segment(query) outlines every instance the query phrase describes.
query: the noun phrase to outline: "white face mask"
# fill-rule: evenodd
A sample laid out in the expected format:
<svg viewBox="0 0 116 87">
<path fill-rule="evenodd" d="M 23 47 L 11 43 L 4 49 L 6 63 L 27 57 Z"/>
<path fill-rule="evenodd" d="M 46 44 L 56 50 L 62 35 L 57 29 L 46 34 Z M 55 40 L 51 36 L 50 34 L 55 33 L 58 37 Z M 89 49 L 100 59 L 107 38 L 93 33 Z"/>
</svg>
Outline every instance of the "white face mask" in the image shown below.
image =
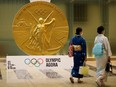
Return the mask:
<svg viewBox="0 0 116 87">
<path fill-rule="evenodd" d="M 83 33 L 82 31 L 80 35 L 81 35 L 82 37 Z"/>
</svg>

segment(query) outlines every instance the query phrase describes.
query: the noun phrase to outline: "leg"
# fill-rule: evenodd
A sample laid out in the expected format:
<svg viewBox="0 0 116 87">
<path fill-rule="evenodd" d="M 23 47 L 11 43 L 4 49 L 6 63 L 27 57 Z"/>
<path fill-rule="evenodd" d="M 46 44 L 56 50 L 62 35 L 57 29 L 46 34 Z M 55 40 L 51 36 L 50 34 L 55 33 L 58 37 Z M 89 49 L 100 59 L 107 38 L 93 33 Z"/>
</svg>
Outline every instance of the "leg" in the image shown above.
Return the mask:
<svg viewBox="0 0 116 87">
<path fill-rule="evenodd" d="M 101 87 L 101 80 L 102 76 L 100 76 L 96 79 L 96 83 L 98 87 Z"/>
<path fill-rule="evenodd" d="M 104 87 L 105 86 L 104 82 L 104 78 L 107 76 L 104 74 L 102 75 L 101 75 L 97 78 L 96 82 L 99 87 Z"/>
<path fill-rule="evenodd" d="M 78 78 L 78 83 L 82 83 L 84 82 L 79 79 L 81 78 Z"/>
<path fill-rule="evenodd" d="M 68 79 L 70 79 L 71 83 L 74 83 L 74 80 L 72 76 Z"/>
</svg>

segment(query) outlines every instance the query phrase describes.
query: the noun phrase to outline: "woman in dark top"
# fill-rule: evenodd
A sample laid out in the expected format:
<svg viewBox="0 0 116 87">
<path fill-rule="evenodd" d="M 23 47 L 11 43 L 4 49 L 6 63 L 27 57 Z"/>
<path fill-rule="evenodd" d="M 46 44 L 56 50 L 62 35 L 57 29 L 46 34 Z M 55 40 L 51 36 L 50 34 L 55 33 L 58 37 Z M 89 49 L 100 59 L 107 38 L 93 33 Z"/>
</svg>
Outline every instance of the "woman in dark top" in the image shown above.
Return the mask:
<svg viewBox="0 0 116 87">
<path fill-rule="evenodd" d="M 71 72 L 71 76 L 70 79 L 71 83 L 74 83 L 74 81 L 73 77 L 78 78 L 78 83 L 80 83 L 84 82 L 79 79 L 84 77 L 83 76 L 82 74 L 79 74 L 79 67 L 83 65 L 86 60 L 86 42 L 84 38 L 82 37 L 83 31 L 82 33 L 82 28 L 78 27 L 76 30 L 76 35 L 71 39 L 70 44 L 73 48 L 72 56 L 73 56 L 74 65 Z"/>
</svg>

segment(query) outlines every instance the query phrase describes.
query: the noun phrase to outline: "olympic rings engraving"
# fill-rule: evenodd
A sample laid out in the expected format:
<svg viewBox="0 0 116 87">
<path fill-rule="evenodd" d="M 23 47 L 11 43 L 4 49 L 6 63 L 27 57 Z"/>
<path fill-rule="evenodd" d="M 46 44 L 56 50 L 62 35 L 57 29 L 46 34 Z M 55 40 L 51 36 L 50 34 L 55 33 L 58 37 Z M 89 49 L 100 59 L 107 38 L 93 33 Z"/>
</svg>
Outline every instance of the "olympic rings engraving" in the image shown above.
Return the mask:
<svg viewBox="0 0 116 87">
<path fill-rule="evenodd" d="M 24 61 L 25 64 L 27 65 L 31 64 L 35 66 L 35 67 L 39 67 L 42 63 L 43 65 L 43 61 L 44 62 L 42 58 L 37 58 L 39 59 L 33 58 L 32 59 L 26 58 Z"/>
</svg>

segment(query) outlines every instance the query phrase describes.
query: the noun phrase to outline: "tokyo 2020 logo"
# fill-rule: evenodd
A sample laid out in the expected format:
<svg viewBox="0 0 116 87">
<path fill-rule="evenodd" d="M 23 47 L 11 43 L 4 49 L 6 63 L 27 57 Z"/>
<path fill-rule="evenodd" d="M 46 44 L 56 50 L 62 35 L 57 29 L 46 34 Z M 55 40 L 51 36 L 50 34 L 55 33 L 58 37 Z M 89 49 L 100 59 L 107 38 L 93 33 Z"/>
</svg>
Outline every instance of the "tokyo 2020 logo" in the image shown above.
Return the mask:
<svg viewBox="0 0 116 87">
<path fill-rule="evenodd" d="M 42 63 L 43 65 L 43 61 L 44 62 L 42 58 L 37 58 L 39 59 L 33 58 L 32 59 L 26 58 L 24 61 L 25 64 L 28 65 L 32 64 L 33 65 L 36 67 L 39 67 Z"/>
</svg>

